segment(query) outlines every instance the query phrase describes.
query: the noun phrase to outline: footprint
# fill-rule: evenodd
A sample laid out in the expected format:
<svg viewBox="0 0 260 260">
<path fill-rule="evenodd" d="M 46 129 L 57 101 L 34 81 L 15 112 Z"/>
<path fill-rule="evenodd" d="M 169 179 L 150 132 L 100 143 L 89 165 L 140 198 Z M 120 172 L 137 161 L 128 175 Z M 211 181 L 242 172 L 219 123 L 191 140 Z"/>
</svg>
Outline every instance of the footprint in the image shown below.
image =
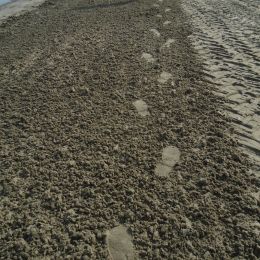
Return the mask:
<svg viewBox="0 0 260 260">
<path fill-rule="evenodd" d="M 128 232 L 126 227 L 122 225 L 121 225 L 112 229 L 107 232 L 107 241 L 108 249 L 110 256 L 112 260 L 132 260 L 136 259 L 135 256 L 135 252 L 133 244 L 131 235 Z"/>
<path fill-rule="evenodd" d="M 163 164 L 173 167 L 180 159 L 180 152 L 178 148 L 174 146 L 167 146 L 167 147 L 163 149 L 162 156 L 162 160 Z"/>
<path fill-rule="evenodd" d="M 162 47 L 164 48 L 168 48 L 176 41 L 173 39 L 168 39 L 165 43 L 165 45 L 164 43 Z"/>
<path fill-rule="evenodd" d="M 160 34 L 158 30 L 156 29 L 150 29 L 150 30 L 156 37 L 160 37 Z"/>
<path fill-rule="evenodd" d="M 155 174 L 161 177 L 169 177 L 169 173 L 171 172 L 172 167 L 166 166 L 168 165 L 163 165 L 162 163 L 158 163 L 155 169 Z"/>
<path fill-rule="evenodd" d="M 148 110 L 148 105 L 144 101 L 140 99 L 141 100 L 135 100 L 137 101 L 133 102 L 133 104 L 135 107 L 139 115 L 143 116 L 144 117 L 150 115 L 149 111 Z"/>
<path fill-rule="evenodd" d="M 172 23 L 171 22 L 171 21 L 166 21 L 162 24 L 165 26 L 166 26 Z"/>
<path fill-rule="evenodd" d="M 181 153 L 180 152 L 178 148 L 174 146 L 169 146 L 165 148 L 164 147 L 162 154 L 162 159 L 160 163 L 158 163 L 155 169 L 155 174 L 159 176 L 165 177 L 169 177 L 169 173 L 170 173 L 174 165 L 178 162 L 179 162 Z"/>
<path fill-rule="evenodd" d="M 158 77 L 158 82 L 162 84 L 168 83 L 167 82 L 168 80 L 172 78 L 172 74 L 167 72 L 162 72 L 160 75 L 159 79 Z"/>
<path fill-rule="evenodd" d="M 170 8 L 166 8 L 165 11 L 166 14 L 168 12 L 172 10 Z"/>
<path fill-rule="evenodd" d="M 153 58 L 153 56 L 151 54 L 147 53 L 142 53 L 142 54 L 141 58 L 145 59 L 148 63 L 152 63 L 155 62 L 155 58 Z"/>
</svg>

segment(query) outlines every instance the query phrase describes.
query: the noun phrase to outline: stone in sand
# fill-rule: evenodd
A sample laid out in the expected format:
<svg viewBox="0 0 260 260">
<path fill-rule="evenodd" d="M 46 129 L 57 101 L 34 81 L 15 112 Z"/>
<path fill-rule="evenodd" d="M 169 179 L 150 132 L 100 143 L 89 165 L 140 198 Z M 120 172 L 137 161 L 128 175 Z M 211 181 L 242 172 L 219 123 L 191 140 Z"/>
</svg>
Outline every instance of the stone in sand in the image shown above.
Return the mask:
<svg viewBox="0 0 260 260">
<path fill-rule="evenodd" d="M 151 63 L 155 62 L 155 60 L 151 54 L 147 53 L 143 53 L 141 57 L 147 61 L 147 62 Z"/>
<path fill-rule="evenodd" d="M 156 29 L 150 29 L 150 31 L 155 35 L 153 36 L 160 37 L 160 34 L 158 30 Z"/>
<path fill-rule="evenodd" d="M 136 109 L 139 114 L 140 115 L 144 117 L 150 114 L 148 110 L 148 105 L 144 101 L 140 99 L 141 100 L 135 100 L 137 101 L 133 102 L 133 106 L 134 105 Z"/>
<path fill-rule="evenodd" d="M 135 253 L 131 235 L 128 233 L 127 228 L 122 225 L 121 225 L 114 228 L 107 232 L 107 243 L 110 256 L 112 260 L 132 260 L 136 259 L 135 257 Z"/>
<path fill-rule="evenodd" d="M 168 12 L 172 10 L 170 8 L 166 8 L 165 11 L 166 12 Z"/>
<path fill-rule="evenodd" d="M 159 79 L 158 77 L 158 82 L 162 84 L 168 83 L 167 82 L 168 80 L 172 78 L 172 74 L 167 72 L 162 72 L 160 75 Z"/>
</svg>

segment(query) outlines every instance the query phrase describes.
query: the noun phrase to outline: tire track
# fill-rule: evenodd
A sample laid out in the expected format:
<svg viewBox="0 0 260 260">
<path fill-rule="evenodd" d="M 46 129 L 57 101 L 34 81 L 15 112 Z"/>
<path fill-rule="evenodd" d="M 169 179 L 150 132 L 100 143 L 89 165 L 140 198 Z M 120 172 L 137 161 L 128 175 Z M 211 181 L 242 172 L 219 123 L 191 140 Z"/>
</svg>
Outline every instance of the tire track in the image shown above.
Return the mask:
<svg viewBox="0 0 260 260">
<path fill-rule="evenodd" d="M 255 162 L 255 171 L 258 175 L 260 171 L 260 115 L 259 111 L 260 105 L 260 78 L 259 69 L 260 59 L 259 36 L 260 28 L 257 23 L 260 17 L 260 12 L 258 8 L 260 1 L 233 0 L 229 1 L 197 0 L 193 1 L 183 0 L 183 8 L 191 18 L 194 29 L 193 33 L 190 37 L 194 46 L 198 53 L 202 56 L 205 72 L 209 80 L 214 82 L 219 86 L 219 90 L 218 94 L 225 97 L 228 100 L 227 111 L 231 117 L 236 130 L 235 134 L 242 148 Z"/>
</svg>

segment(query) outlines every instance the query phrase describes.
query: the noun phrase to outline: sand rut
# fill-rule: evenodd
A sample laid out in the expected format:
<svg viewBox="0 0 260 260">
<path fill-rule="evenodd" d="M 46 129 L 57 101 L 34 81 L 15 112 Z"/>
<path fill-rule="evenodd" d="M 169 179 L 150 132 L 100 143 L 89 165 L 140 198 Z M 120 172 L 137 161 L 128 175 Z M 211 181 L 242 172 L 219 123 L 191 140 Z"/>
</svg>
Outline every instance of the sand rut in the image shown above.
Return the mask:
<svg viewBox="0 0 260 260">
<path fill-rule="evenodd" d="M 259 48 L 259 26 L 257 26 L 260 16 L 255 7 L 255 1 L 236 0 L 215 2 L 210 0 L 200 1 L 196 0 L 191 2 L 186 0 L 183 3 L 183 7 L 191 17 L 194 28 L 194 33 L 190 36 L 195 48 L 204 59 L 204 65 L 208 75 L 208 80 L 218 84 L 220 89 L 219 94 L 228 99 L 229 103 L 228 113 L 233 118 L 234 124 L 238 130 L 236 134 L 241 146 L 256 162 L 256 172 L 260 171 L 260 141 L 259 136 L 255 134 L 260 127 L 259 102 L 260 93 L 259 88 L 260 79 L 259 70 L 260 49 Z"/>
</svg>

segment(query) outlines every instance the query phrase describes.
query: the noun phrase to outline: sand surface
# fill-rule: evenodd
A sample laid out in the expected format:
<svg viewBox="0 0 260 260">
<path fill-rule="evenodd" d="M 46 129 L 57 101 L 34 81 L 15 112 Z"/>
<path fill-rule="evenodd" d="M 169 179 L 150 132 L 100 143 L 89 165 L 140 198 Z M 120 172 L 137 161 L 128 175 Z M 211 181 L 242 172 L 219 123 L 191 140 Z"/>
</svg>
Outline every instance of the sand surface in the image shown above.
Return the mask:
<svg viewBox="0 0 260 260">
<path fill-rule="evenodd" d="M 258 259 L 260 255 L 259 193 L 260 181 L 250 171 L 253 165 L 241 149 L 233 134 L 234 128 L 229 117 L 222 112 L 228 105 L 225 98 L 218 94 L 218 85 L 209 81 L 202 58 L 193 46 L 191 36 L 196 32 L 179 0 L 150 1 L 108 0 L 87 1 L 83 0 L 47 0 L 43 5 L 20 16 L 7 19 L 0 27 L 0 236 L 0 259 L 156 259 Z"/>
</svg>

